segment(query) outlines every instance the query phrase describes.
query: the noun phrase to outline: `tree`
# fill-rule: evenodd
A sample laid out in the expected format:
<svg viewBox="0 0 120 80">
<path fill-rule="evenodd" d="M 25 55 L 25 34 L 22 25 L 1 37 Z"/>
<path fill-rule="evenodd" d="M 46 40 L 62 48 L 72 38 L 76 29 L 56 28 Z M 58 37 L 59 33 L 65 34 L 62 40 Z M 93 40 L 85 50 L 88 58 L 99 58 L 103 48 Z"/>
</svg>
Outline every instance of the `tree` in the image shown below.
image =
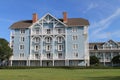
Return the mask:
<svg viewBox="0 0 120 80">
<path fill-rule="evenodd" d="M 9 59 L 12 55 L 12 50 L 9 46 L 9 42 L 8 44 L 7 40 L 0 38 L 0 61 L 2 65 L 4 63 L 2 62 L 9 61 Z"/>
<path fill-rule="evenodd" d="M 116 65 L 120 65 L 120 55 L 118 55 L 112 58 L 112 62 L 114 65 L 118 64 Z"/>
<path fill-rule="evenodd" d="M 99 63 L 99 59 L 95 56 L 90 56 L 90 65 L 100 64 Z"/>
</svg>

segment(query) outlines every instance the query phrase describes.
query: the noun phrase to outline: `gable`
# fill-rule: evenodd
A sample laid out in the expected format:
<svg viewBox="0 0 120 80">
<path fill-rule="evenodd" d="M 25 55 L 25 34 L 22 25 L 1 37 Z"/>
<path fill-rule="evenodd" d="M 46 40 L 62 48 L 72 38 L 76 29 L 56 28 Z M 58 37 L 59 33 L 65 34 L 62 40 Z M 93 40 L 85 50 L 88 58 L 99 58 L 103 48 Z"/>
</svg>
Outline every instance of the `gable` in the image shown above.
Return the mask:
<svg viewBox="0 0 120 80">
<path fill-rule="evenodd" d="M 106 42 L 103 44 L 104 45 L 102 46 L 108 48 L 106 47 L 110 48 L 108 47 L 117 48 L 118 46 L 118 44 L 112 40 L 110 40 Z"/>
<path fill-rule="evenodd" d="M 36 26 L 36 24 L 40 26 L 41 27 L 48 28 L 49 27 L 50 28 L 57 27 L 55 28 L 60 27 L 65 27 L 67 25 L 65 24 L 56 18 L 54 17 L 50 14 L 47 14 L 44 16 L 31 26 L 34 27 Z"/>
</svg>

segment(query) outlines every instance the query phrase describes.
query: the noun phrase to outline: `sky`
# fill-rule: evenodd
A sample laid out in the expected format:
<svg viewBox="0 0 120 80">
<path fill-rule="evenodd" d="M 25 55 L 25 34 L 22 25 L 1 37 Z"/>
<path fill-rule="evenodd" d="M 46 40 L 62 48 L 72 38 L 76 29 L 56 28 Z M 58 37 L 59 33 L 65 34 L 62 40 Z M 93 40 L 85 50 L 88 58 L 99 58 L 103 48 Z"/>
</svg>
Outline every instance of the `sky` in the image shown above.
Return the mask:
<svg viewBox="0 0 120 80">
<path fill-rule="evenodd" d="M 30 20 L 32 19 L 32 15 L 33 13 L 37 13 L 39 17 L 39 19 L 47 13 L 49 13 L 57 18 L 61 18 L 63 17 L 62 13 L 65 12 L 69 13 L 68 14 L 68 18 L 84 18 L 88 20 L 89 20 L 90 25 L 89 28 L 89 42 L 100 42 L 107 41 L 110 39 L 114 40 L 115 41 L 120 41 L 120 0 L 0 0 L 0 38 L 4 38 L 9 41 L 10 41 L 10 31 L 9 27 L 14 23 L 18 21 L 25 20 Z"/>
</svg>

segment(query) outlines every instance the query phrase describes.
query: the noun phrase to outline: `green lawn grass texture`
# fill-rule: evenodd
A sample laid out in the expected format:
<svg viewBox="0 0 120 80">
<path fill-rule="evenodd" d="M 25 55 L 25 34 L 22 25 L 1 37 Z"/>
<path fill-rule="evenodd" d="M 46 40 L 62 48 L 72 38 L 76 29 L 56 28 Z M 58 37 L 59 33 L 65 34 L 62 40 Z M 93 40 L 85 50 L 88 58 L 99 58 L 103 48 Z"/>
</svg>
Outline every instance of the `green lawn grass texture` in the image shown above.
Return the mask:
<svg viewBox="0 0 120 80">
<path fill-rule="evenodd" d="M 8 69 L 10 70 L 6 69 L 1 69 L 0 72 L 0 80 L 120 80 L 120 69 L 64 69 L 48 68 L 41 68 L 39 69 Z"/>
</svg>

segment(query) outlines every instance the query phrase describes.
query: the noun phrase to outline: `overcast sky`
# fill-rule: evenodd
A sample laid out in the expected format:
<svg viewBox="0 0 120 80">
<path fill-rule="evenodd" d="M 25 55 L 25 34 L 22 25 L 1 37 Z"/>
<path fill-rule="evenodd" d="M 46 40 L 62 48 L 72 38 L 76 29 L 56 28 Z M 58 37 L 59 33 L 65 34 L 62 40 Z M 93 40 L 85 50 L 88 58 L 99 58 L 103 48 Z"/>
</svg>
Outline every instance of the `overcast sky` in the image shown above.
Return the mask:
<svg viewBox="0 0 120 80">
<path fill-rule="evenodd" d="M 68 13 L 68 17 L 71 18 L 83 18 L 88 19 L 90 23 L 89 30 L 89 41 L 92 42 L 106 41 L 110 39 L 112 39 L 116 41 L 120 41 L 120 0 L 0 0 L 0 38 L 4 38 L 8 40 L 9 41 L 10 34 L 10 30 L 9 27 L 14 23 L 18 21 L 24 20 L 28 20 L 32 19 L 32 15 L 33 13 L 37 13 L 39 15 L 39 19 L 47 13 L 49 13 L 51 14 L 57 18 L 62 18 L 62 12 L 66 11 Z"/>
</svg>

